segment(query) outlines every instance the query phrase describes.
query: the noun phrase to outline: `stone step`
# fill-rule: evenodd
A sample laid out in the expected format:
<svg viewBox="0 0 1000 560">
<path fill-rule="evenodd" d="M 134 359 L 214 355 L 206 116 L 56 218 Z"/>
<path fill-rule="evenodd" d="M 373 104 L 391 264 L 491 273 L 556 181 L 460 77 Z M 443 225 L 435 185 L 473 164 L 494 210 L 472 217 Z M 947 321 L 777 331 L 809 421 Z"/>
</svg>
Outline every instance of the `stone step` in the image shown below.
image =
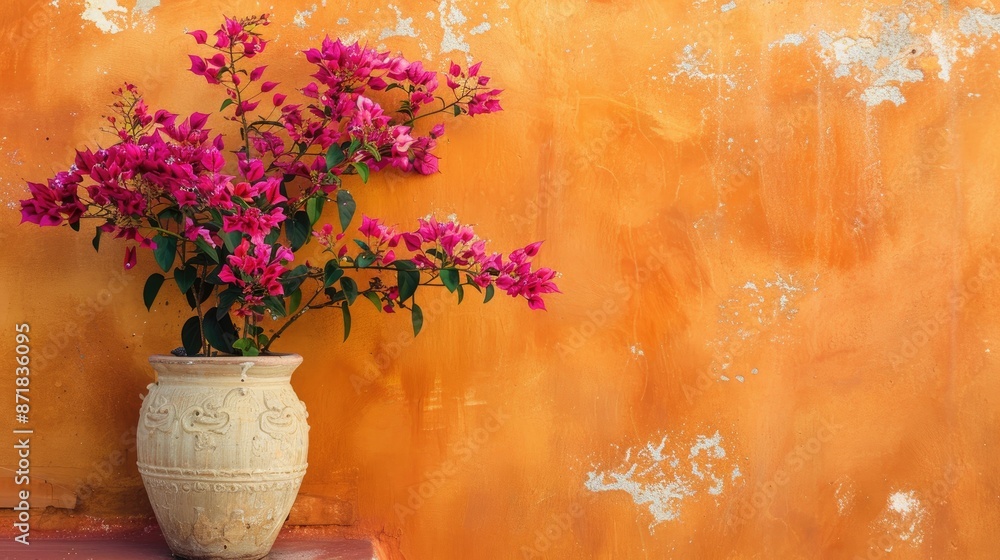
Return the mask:
<svg viewBox="0 0 1000 560">
<path fill-rule="evenodd" d="M 161 536 L 157 534 L 125 538 L 74 538 L 60 537 L 56 538 L 32 537 L 28 546 L 14 542 L 9 536 L 0 542 L 0 559 L 7 560 L 169 560 L 174 559 Z M 327 539 L 283 534 L 278 539 L 271 552 L 264 560 L 378 560 L 370 541 L 329 538 Z"/>
</svg>

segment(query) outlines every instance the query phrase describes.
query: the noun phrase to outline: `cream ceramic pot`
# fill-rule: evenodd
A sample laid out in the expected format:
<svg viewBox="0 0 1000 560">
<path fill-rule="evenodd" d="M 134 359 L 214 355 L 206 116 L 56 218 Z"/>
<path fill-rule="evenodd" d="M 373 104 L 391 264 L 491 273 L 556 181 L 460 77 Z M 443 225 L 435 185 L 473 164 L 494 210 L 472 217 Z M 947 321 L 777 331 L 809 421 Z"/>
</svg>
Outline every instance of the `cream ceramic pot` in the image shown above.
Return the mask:
<svg viewBox="0 0 1000 560">
<path fill-rule="evenodd" d="M 291 508 L 307 466 L 308 436 L 307 411 L 289 383 L 292 372 L 303 360 L 298 354 L 256 357 L 192 357 L 152 356 L 149 360 L 158 375 L 143 402 L 137 432 L 137 464 L 160 527 L 173 553 L 189 559 L 259 559 L 269 552 Z"/>
</svg>

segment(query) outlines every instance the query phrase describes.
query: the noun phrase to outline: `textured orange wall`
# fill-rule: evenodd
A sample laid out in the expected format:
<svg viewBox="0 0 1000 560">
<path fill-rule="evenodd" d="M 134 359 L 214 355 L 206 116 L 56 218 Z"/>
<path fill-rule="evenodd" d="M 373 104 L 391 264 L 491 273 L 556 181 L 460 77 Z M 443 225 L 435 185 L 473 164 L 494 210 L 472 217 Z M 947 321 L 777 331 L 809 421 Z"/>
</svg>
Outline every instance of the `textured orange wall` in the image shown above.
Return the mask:
<svg viewBox="0 0 1000 560">
<path fill-rule="evenodd" d="M 275 74 L 292 77 L 284 58 L 330 33 L 428 58 L 441 67 L 450 59 L 483 59 L 504 93 L 504 113 L 454 123 L 441 150 L 443 174 L 421 180 L 383 176 L 353 190 L 361 208 L 403 223 L 431 212 L 457 214 L 500 247 L 546 238 L 542 264 L 561 270 L 563 291 L 542 314 L 510 301 L 427 306 L 424 334 L 413 340 L 407 321 L 361 312 L 345 345 L 336 314 L 306 318 L 280 348 L 306 357 L 293 382 L 308 406 L 313 429 L 306 489 L 343 500 L 342 533 L 376 538 L 389 558 L 427 559 L 584 558 L 994 558 L 999 521 L 997 452 L 1000 336 L 995 308 L 1000 290 L 1000 243 L 996 210 L 999 16 L 989 2 L 588 2 L 567 0 L 396 2 L 125 0 L 6 1 L 1 9 L 0 195 L 10 210 L 0 215 L 2 308 L 0 357 L 11 364 L 14 322 L 30 322 L 40 363 L 32 387 L 36 466 L 52 484 L 80 495 L 76 518 L 50 511 L 35 523 L 70 528 L 84 518 L 150 513 L 127 443 L 150 372 L 145 356 L 170 350 L 187 311 L 179 297 L 147 314 L 139 297 L 144 277 L 156 267 L 147 253 L 136 271 L 121 272 L 121 251 L 110 244 L 95 257 L 88 235 L 15 226 L 24 179 L 38 180 L 69 164 L 71 149 L 102 140 L 93 134 L 109 92 L 125 79 L 143 86 L 152 105 L 183 112 L 217 106 L 220 93 L 184 71 L 192 42 L 182 31 L 213 26 L 220 15 L 272 11 L 276 38 L 268 53 Z"/>
</svg>

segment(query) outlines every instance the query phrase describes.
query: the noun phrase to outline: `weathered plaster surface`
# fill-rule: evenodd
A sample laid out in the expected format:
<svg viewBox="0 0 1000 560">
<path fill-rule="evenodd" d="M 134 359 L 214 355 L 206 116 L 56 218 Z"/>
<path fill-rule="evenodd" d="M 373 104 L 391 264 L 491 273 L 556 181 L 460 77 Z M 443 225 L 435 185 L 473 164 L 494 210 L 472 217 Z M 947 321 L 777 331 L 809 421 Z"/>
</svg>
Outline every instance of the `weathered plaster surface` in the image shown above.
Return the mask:
<svg viewBox="0 0 1000 560">
<path fill-rule="evenodd" d="M 990 558 L 1000 514 L 984 485 L 1000 475 L 991 443 L 999 432 L 1000 364 L 996 363 L 1000 301 L 999 164 L 1000 14 L 989 2 L 736 2 L 416 1 L 292 1 L 228 3 L 227 13 L 274 12 L 268 72 L 290 88 L 306 81 L 296 52 L 329 34 L 432 61 L 478 61 L 503 91 L 504 113 L 449 123 L 440 147 L 442 173 L 424 178 L 378 177 L 352 190 L 364 211 L 406 224 L 416 215 L 459 213 L 504 252 L 528 240 L 545 239 L 540 263 L 562 271 L 562 294 L 540 315 L 510 301 L 429 301 L 438 311 L 416 339 L 404 318 L 357 312 L 352 338 L 342 345 L 339 320 L 316 314 L 284 347 L 307 358 L 292 381 L 309 407 L 313 439 L 304 491 L 338 505 L 338 532 L 376 540 L 385 559 L 612 558 Z M 38 445 L 31 451 L 41 477 L 79 497 L 75 514 L 38 512 L 46 526 L 71 529 L 89 517 L 113 527 L 120 514 L 149 515 L 129 444 L 141 393 L 151 380 L 144 356 L 172 349 L 188 310 L 181 299 L 147 313 L 140 296 L 145 277 L 157 269 L 150 258 L 126 273 L 112 239 L 95 255 L 87 234 L 19 227 L 16 207 L 26 180 L 40 180 L 72 163 L 71 150 L 110 141 L 95 131 L 110 91 L 128 79 L 146 90 L 152 106 L 185 112 L 218 108 L 221 93 L 183 71 L 194 42 L 183 32 L 213 26 L 220 17 L 218 4 L 146 0 L 11 0 L 0 5 L 1 69 L 6 81 L 0 104 L 0 209 L 0 286 L 9 297 L 0 312 L 8 325 L 28 320 L 36 336 Z M 829 438 L 817 418 L 835 418 L 839 430 Z M 13 360 L 13 345 L 0 345 L 0 360 Z M 212 127 L 229 126 L 213 113 Z"/>
</svg>

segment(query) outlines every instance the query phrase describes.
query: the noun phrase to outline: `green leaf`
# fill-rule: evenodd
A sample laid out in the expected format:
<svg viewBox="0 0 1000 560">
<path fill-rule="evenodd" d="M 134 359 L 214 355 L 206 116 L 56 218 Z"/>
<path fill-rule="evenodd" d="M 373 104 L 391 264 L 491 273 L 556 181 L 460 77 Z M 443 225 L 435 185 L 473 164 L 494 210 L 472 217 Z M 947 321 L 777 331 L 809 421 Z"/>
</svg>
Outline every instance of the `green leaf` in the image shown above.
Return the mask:
<svg viewBox="0 0 1000 560">
<path fill-rule="evenodd" d="M 309 267 L 303 264 L 298 266 L 282 275 L 283 276 L 279 280 L 284 289 L 284 292 L 289 294 L 299 289 L 302 284 L 305 280 L 306 276 L 309 272 Z"/>
<path fill-rule="evenodd" d="M 189 291 L 185 293 L 185 295 L 191 309 L 195 309 L 199 304 L 207 301 L 212 294 L 215 286 L 206 282 L 204 282 L 199 278 L 197 278 Z"/>
<path fill-rule="evenodd" d="M 374 144 L 370 143 L 365 143 L 364 147 L 367 152 L 372 155 L 373 159 L 377 162 L 381 161 L 381 155 L 378 146 Z"/>
<path fill-rule="evenodd" d="M 354 239 L 354 241 L 362 250 L 367 252 L 371 252 L 371 249 L 369 245 L 365 242 L 358 239 Z"/>
<path fill-rule="evenodd" d="M 464 298 L 464 290 L 462 285 L 458 285 L 457 287 L 458 299 L 458 303 L 461 304 Z"/>
<path fill-rule="evenodd" d="M 369 178 L 370 172 L 369 168 L 367 164 L 363 162 L 356 162 L 352 164 L 360 178 L 362 179 L 363 183 L 367 183 Z"/>
<path fill-rule="evenodd" d="M 352 305 L 358 296 L 358 287 L 355 281 L 351 278 L 345 276 L 340 279 L 341 286 L 345 294 L 348 305 Z"/>
<path fill-rule="evenodd" d="M 207 283 L 218 286 L 221 285 L 226 284 L 219 276 L 219 275 L 225 266 L 224 264 L 218 264 L 204 279 Z"/>
<path fill-rule="evenodd" d="M 264 241 L 266 245 L 274 246 L 280 236 L 281 230 L 280 225 L 278 227 L 271 229 Z M 286 220 L 286 224 L 293 220 Z"/>
<path fill-rule="evenodd" d="M 264 299 L 264 304 L 271 313 L 278 318 L 284 317 L 287 314 L 286 311 L 283 297 L 271 296 Z"/>
<path fill-rule="evenodd" d="M 163 271 L 169 272 L 173 264 L 175 258 L 177 241 L 174 237 L 163 236 L 158 234 L 151 239 L 156 245 L 156 249 L 154 249 L 154 258 Z"/>
<path fill-rule="evenodd" d="M 375 260 L 376 256 L 370 252 L 366 252 L 359 255 L 355 260 L 355 265 L 359 268 L 366 268 L 372 264 Z"/>
<path fill-rule="evenodd" d="M 184 223 L 184 216 L 182 212 L 176 208 L 166 208 L 157 214 L 157 219 L 162 223 L 173 220 L 180 224 Z"/>
<path fill-rule="evenodd" d="M 414 294 L 419 284 L 420 278 L 420 274 L 411 263 L 404 261 L 396 261 L 395 263 L 397 270 L 397 282 L 399 289 L 399 301 L 404 302 Z"/>
<path fill-rule="evenodd" d="M 96 227 L 95 235 L 92 241 L 92 244 L 95 250 L 95 251 L 99 251 L 99 248 L 102 231 L 100 227 Z"/>
<path fill-rule="evenodd" d="M 223 111 L 229 106 L 235 103 L 235 100 L 231 99 L 232 98 L 228 98 L 222 102 L 219 112 Z"/>
<path fill-rule="evenodd" d="M 307 200 L 306 210 L 309 220 L 311 226 L 316 224 L 319 220 L 321 218 L 324 205 L 326 201 L 326 196 L 316 196 Z"/>
<path fill-rule="evenodd" d="M 301 289 L 297 289 L 290 293 L 289 300 L 289 304 L 288 311 L 290 314 L 295 312 L 298 308 L 301 302 L 302 294 Z"/>
<path fill-rule="evenodd" d="M 202 238 L 199 237 L 195 242 L 195 244 L 200 252 L 205 255 L 209 257 L 214 263 L 219 263 L 219 258 L 217 250 L 209 244 Z"/>
<path fill-rule="evenodd" d="M 243 291 L 235 287 L 230 287 L 219 294 L 219 304 L 217 308 L 217 317 L 223 315 L 227 314 L 236 301 L 241 297 Z"/>
<path fill-rule="evenodd" d="M 476 282 L 474 277 L 469 273 L 466 273 L 466 276 L 467 284 L 471 286 L 479 292 L 480 292 L 481 294 L 482 290 Z"/>
<path fill-rule="evenodd" d="M 423 316 L 421 308 L 417 304 L 413 303 L 411 311 L 411 319 L 413 327 L 414 333 L 414 337 L 418 335 L 422 327 L 423 323 Z"/>
<path fill-rule="evenodd" d="M 201 330 L 198 317 L 194 316 L 186 321 L 182 328 L 181 337 L 184 349 L 187 356 L 195 356 L 202 348 Z"/>
<path fill-rule="evenodd" d="M 78 219 L 77 221 L 68 223 L 70 226 L 74 231 L 79 232 L 81 227 Z"/>
<path fill-rule="evenodd" d="M 348 156 L 353 156 L 354 154 L 361 145 L 361 140 L 355 137 L 348 143 L 346 142 L 341 145 L 342 148 L 347 147 L 345 149 Z"/>
<path fill-rule="evenodd" d="M 208 256 L 204 254 L 199 252 L 195 252 L 193 256 L 188 259 L 186 263 L 182 263 L 182 265 L 186 264 L 188 266 L 209 266 L 215 264 Z"/>
<path fill-rule="evenodd" d="M 334 287 L 329 287 L 324 290 L 325 295 L 330 299 L 330 302 L 334 303 L 346 300 L 345 299 L 343 291 L 339 290 Z"/>
<path fill-rule="evenodd" d="M 342 231 L 346 231 L 352 220 L 356 210 L 356 203 L 349 191 L 341 190 L 337 192 L 337 202 L 340 222 L 342 227 Z"/>
<path fill-rule="evenodd" d="M 242 242 L 242 235 L 239 231 L 227 232 L 220 231 L 219 235 L 222 239 L 227 250 L 233 252 L 238 245 Z"/>
<path fill-rule="evenodd" d="M 344 152 L 338 144 L 332 144 L 325 155 L 326 167 L 326 171 L 330 171 L 346 159 Z"/>
<path fill-rule="evenodd" d="M 485 296 L 484 303 L 489 302 L 493 298 L 495 291 L 493 284 L 489 284 L 485 289 Z"/>
<path fill-rule="evenodd" d="M 241 355 L 253 357 L 259 355 L 259 349 L 254 344 L 253 340 L 246 338 L 242 338 L 233 343 L 233 349 L 240 351 Z"/>
<path fill-rule="evenodd" d="M 350 333 L 351 327 L 351 318 L 349 306 L 348 302 L 344 302 L 341 306 L 342 311 L 343 315 L 344 325 L 344 340 L 346 341 Z"/>
<path fill-rule="evenodd" d="M 379 293 L 369 291 L 364 293 L 364 296 L 370 301 L 371 301 L 378 311 L 381 312 L 382 310 L 382 302 L 378 294 Z"/>
<path fill-rule="evenodd" d="M 197 270 L 192 266 L 187 266 L 183 268 L 178 268 L 174 270 L 174 278 L 179 288 L 181 293 L 186 293 L 192 286 L 197 277 Z"/>
<path fill-rule="evenodd" d="M 311 227 L 307 213 L 303 211 L 297 211 L 293 217 L 293 219 L 285 221 L 286 234 L 290 243 L 292 251 L 298 251 L 308 240 L 311 231 Z"/>
<path fill-rule="evenodd" d="M 234 345 L 238 338 L 235 326 L 230 318 L 227 312 L 220 317 L 216 308 L 211 308 L 205 315 L 203 324 L 205 337 L 209 345 L 222 352 L 233 355 Z"/>
<path fill-rule="evenodd" d="M 455 104 L 453 109 L 454 113 L 454 116 L 459 117 L 462 113 L 462 111 L 459 105 Z"/>
<path fill-rule="evenodd" d="M 162 274 L 154 273 L 149 276 L 145 284 L 143 292 L 143 299 L 148 311 L 150 309 L 161 287 L 165 280 L 165 278 Z"/>
<path fill-rule="evenodd" d="M 340 268 L 335 260 L 329 260 L 324 267 L 324 288 L 328 288 L 344 275 L 344 271 Z"/>
<path fill-rule="evenodd" d="M 459 272 L 453 268 L 447 268 L 440 270 L 440 277 L 445 286 L 450 292 L 454 292 L 458 289 L 460 282 Z"/>
</svg>

